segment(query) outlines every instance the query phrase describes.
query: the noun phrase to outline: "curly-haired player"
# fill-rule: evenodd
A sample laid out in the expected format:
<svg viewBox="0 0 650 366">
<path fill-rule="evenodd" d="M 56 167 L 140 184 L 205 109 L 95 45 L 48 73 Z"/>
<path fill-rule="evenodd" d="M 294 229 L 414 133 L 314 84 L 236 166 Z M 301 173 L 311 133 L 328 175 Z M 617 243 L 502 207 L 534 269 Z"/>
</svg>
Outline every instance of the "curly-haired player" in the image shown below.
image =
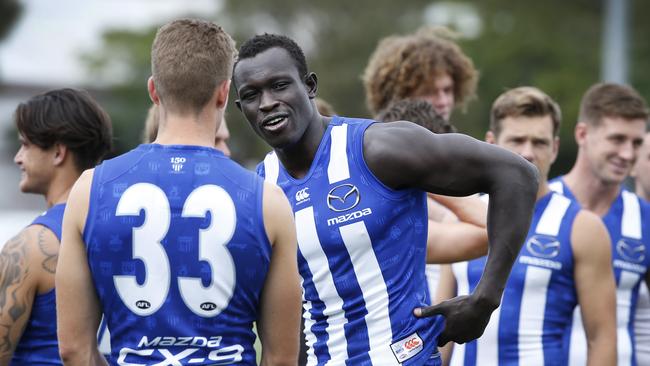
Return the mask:
<svg viewBox="0 0 650 366">
<path fill-rule="evenodd" d="M 454 107 L 465 106 L 468 101 L 474 98 L 478 79 L 478 73 L 472 62 L 452 39 L 452 34 L 447 29 L 426 27 L 421 29 L 415 33 L 401 36 L 393 35 L 381 40 L 372 55 L 362 77 L 364 84 L 368 109 L 374 115 L 394 101 L 407 98 L 422 98 L 431 102 L 438 113 L 448 120 Z"/>
</svg>

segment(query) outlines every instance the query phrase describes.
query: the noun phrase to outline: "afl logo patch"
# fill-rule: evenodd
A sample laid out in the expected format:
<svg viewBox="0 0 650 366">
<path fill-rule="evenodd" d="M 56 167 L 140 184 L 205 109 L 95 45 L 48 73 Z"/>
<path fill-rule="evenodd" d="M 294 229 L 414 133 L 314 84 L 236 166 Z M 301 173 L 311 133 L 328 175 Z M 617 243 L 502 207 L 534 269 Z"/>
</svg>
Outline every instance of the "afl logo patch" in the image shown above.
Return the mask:
<svg viewBox="0 0 650 366">
<path fill-rule="evenodd" d="M 620 239 L 616 245 L 616 250 L 619 256 L 624 260 L 630 262 L 636 263 L 640 263 L 644 261 L 646 256 L 645 253 L 645 247 L 642 242 L 630 239 Z"/>
<path fill-rule="evenodd" d="M 550 259 L 558 256 L 560 249 L 560 244 L 557 238 L 543 235 L 535 235 L 527 241 L 526 246 L 527 250 L 532 254 L 538 257 Z"/>
<path fill-rule="evenodd" d="M 358 188 L 352 184 L 345 183 L 331 189 L 327 196 L 327 206 L 333 211 L 340 212 L 349 210 L 357 206 L 360 200 L 360 194 Z"/>
</svg>

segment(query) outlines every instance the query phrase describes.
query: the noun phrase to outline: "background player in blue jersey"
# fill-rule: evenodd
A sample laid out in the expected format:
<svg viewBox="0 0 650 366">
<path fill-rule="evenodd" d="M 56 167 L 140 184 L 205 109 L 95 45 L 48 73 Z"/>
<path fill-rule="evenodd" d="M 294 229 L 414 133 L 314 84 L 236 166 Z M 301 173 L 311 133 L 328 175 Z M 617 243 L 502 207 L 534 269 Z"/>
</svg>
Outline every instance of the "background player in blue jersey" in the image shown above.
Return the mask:
<svg viewBox="0 0 650 366">
<path fill-rule="evenodd" d="M 563 343 L 563 336 L 571 323 L 574 309 L 580 303 L 589 342 L 588 355 L 589 365 L 612 365 L 616 363 L 616 346 L 611 340 L 616 337 L 615 304 L 615 285 L 613 278 L 609 238 L 605 226 L 595 214 L 581 209 L 577 203 L 551 191 L 548 186 L 547 177 L 551 165 L 557 157 L 559 146 L 560 108 L 550 97 L 535 87 L 520 87 L 508 91 L 499 96 L 492 106 L 490 129 L 485 136 L 487 141 L 519 154 L 538 167 L 542 178 L 537 195 L 538 199 L 532 225 L 526 242 L 508 280 L 501 308 L 492 317 L 484 335 L 476 341 L 455 348 L 451 365 L 568 365 L 568 353 Z M 484 262 L 484 258 L 453 265 L 458 291 L 462 294 L 472 290 L 478 281 Z M 453 279 L 445 270 L 440 287 L 448 287 Z"/>
<path fill-rule="evenodd" d="M 83 170 L 93 167 L 110 150 L 112 141 L 110 118 L 87 92 L 71 89 L 59 89 L 35 96 L 18 106 L 14 115 L 21 146 L 14 159 L 22 172 L 20 188 L 22 192 L 44 195 L 48 209 L 6 244 L 0 255 L 0 365 L 50 365 L 60 365 L 56 332 L 54 277 L 58 257 L 64 208 L 71 188 Z"/>
<path fill-rule="evenodd" d="M 262 365 L 294 365 L 297 359 L 300 294 L 296 264 L 296 238 L 290 208 L 281 191 L 238 165 L 214 148 L 214 135 L 226 107 L 235 52 L 232 38 L 215 24 L 199 20 L 183 19 L 169 23 L 159 29 L 152 47 L 152 76 L 148 82 L 150 98 L 159 106 L 160 126 L 155 143 L 142 145 L 83 174 L 73 188 L 64 220 L 63 241 L 57 276 L 60 351 L 65 364 L 74 365 L 103 364 L 94 336 L 103 309 L 111 335 L 112 359 L 119 364 L 174 365 L 255 364 L 253 322 L 257 321 L 262 347 Z"/>
<path fill-rule="evenodd" d="M 479 337 L 492 312 L 499 304 L 504 284 L 528 227 L 537 188 L 536 169 L 516 155 L 461 135 L 436 135 L 410 122 L 378 123 L 368 120 L 320 116 L 314 104 L 317 88 L 316 74 L 308 72 L 304 55 L 298 45 L 287 37 L 267 34 L 250 38 L 241 46 L 233 77 L 238 97 L 237 104 L 256 133 L 274 148 L 274 153 L 269 154 L 259 172 L 282 187 L 294 208 L 299 246 L 299 269 L 303 279 L 305 319 L 310 364 L 346 364 L 404 365 L 439 364 L 436 340 L 444 344 L 450 339 L 462 342 Z M 496 195 L 489 208 L 490 256 L 483 280 L 472 295 L 451 300 L 438 306 L 421 308 L 429 302 L 424 273 L 427 216 L 425 191 L 456 195 L 486 191 Z M 446 320 L 445 331 L 442 317 L 420 318 L 444 313 Z"/>
<path fill-rule="evenodd" d="M 568 174 L 550 182 L 550 188 L 579 201 L 582 207 L 602 217 L 611 237 L 614 273 L 617 285 L 617 353 L 619 366 L 636 365 L 633 329 L 633 320 L 640 286 L 650 283 L 650 224 L 650 205 L 631 192 L 624 190 L 622 184 L 629 174 L 637 158 L 648 124 L 648 108 L 644 99 L 632 87 L 609 83 L 593 85 L 584 95 L 580 107 L 579 120 L 575 127 L 575 138 L 578 145 L 578 153 L 575 164 Z M 583 334 L 577 312 L 571 340 L 570 365 L 584 365 L 586 355 Z"/>
</svg>

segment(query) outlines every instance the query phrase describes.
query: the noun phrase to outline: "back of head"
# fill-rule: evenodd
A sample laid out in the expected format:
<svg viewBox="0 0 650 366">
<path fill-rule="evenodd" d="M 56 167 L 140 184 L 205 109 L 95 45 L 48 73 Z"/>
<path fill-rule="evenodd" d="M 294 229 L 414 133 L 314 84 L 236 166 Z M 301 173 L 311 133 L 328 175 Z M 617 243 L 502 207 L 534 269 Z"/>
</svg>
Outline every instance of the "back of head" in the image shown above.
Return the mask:
<svg viewBox="0 0 650 366">
<path fill-rule="evenodd" d="M 110 117 L 86 91 L 66 88 L 51 91 L 33 97 L 19 105 L 15 112 L 15 122 L 19 133 L 31 143 L 43 149 L 47 149 L 58 143 L 67 147 L 73 154 L 76 167 L 81 171 L 94 167 L 112 148 L 112 130 Z"/>
<path fill-rule="evenodd" d="M 493 104 L 490 116 L 490 131 L 498 136 L 501 131 L 501 121 L 509 117 L 515 118 L 520 117 L 539 117 L 550 116 L 553 123 L 553 135 L 558 137 L 561 120 L 561 111 L 559 105 L 550 97 L 545 93 L 539 89 L 534 87 L 518 87 L 507 91 L 499 96 Z"/>
<path fill-rule="evenodd" d="M 180 19 L 167 24 L 159 29 L 154 40 L 151 54 L 153 78 L 159 98 L 167 110 L 180 114 L 197 113 L 206 105 L 219 85 L 231 77 L 233 64 L 236 52 L 233 39 L 219 26 L 211 22 L 194 19 Z"/>
<path fill-rule="evenodd" d="M 244 59 L 253 58 L 259 54 L 276 47 L 284 49 L 294 61 L 299 74 L 302 77 L 306 76 L 308 69 L 306 59 L 304 53 L 298 44 L 293 40 L 288 37 L 281 35 L 272 34 L 264 33 L 266 34 L 257 35 L 247 40 L 240 47 L 237 62 Z"/>
<path fill-rule="evenodd" d="M 391 104 L 386 108 L 378 113 L 375 119 L 379 121 L 387 122 L 396 121 L 409 121 L 417 124 L 435 133 L 452 133 L 456 132 L 456 128 L 438 114 L 435 110 L 432 104 L 425 100 L 411 99 L 404 99 Z"/>
<path fill-rule="evenodd" d="M 592 86 L 585 94 L 581 102 L 579 117 L 579 121 L 587 123 L 594 126 L 598 126 L 601 122 L 603 117 L 619 117 L 627 120 L 640 119 L 647 120 L 649 115 L 648 107 L 645 101 L 636 90 L 629 86 L 611 83 L 600 83 Z"/>
<path fill-rule="evenodd" d="M 434 79 L 443 73 L 447 73 L 454 81 L 454 96 L 457 104 L 464 105 L 475 96 L 478 74 L 472 62 L 452 39 L 451 32 L 443 28 L 422 28 L 416 33 L 403 36 L 390 36 L 381 40 L 372 55 L 362 77 L 366 93 L 367 106 L 373 115 L 393 101 L 419 96 L 414 93 L 424 85 L 433 85 Z"/>
</svg>

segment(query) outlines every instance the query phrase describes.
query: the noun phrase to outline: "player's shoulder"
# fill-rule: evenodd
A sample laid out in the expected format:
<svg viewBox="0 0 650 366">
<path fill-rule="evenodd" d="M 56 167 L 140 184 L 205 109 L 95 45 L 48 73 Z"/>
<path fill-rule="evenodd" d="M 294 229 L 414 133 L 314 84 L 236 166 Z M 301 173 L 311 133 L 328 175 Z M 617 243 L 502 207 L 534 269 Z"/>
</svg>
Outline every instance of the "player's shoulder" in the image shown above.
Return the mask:
<svg viewBox="0 0 650 366">
<path fill-rule="evenodd" d="M 608 252 L 611 246 L 609 233 L 601 218 L 596 214 L 588 210 L 580 208 L 576 215 L 572 229 L 571 238 L 572 247 L 576 256 L 583 256 L 591 254 L 596 254 L 602 252 Z"/>
</svg>

